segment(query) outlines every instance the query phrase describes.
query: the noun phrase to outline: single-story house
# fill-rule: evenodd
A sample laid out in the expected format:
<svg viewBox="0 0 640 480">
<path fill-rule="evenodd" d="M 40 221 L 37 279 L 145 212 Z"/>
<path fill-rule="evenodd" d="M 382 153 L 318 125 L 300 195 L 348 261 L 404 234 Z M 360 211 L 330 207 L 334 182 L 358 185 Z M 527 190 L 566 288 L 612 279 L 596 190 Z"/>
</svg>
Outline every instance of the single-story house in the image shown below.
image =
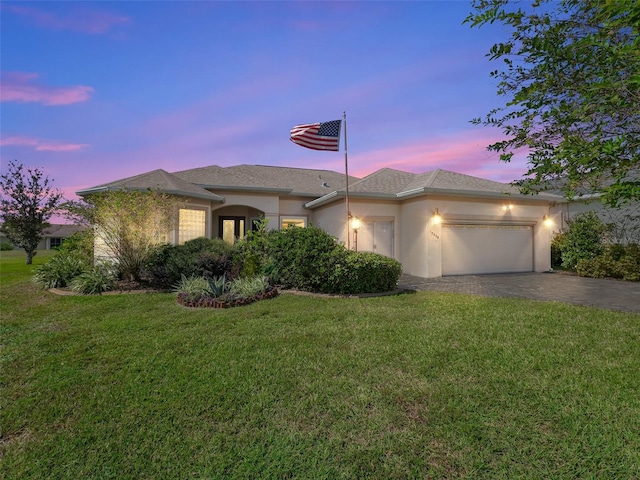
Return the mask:
<svg viewBox="0 0 640 480">
<path fill-rule="evenodd" d="M 83 229 L 83 227 L 77 225 L 61 224 L 52 224 L 44 230 L 42 239 L 38 245 L 37 250 L 51 250 L 60 247 L 66 238 Z M 0 232 L 0 243 L 11 243 L 4 233 Z"/>
<path fill-rule="evenodd" d="M 388 168 L 381 169 L 361 179 L 329 170 L 253 165 L 222 167 L 216 165 L 169 173 L 160 169 L 79 191 L 80 196 L 111 190 L 130 189 L 153 189 L 180 196 L 185 200 L 175 230 L 169 237 L 176 245 L 200 236 L 222 238 L 231 243 L 244 236 L 259 218 L 267 218 L 269 228 L 282 228 L 292 225 L 305 227 L 311 223 L 320 227 L 354 250 L 376 252 L 396 259 L 402 263 L 405 273 L 423 277 L 436 277 L 447 275 L 542 271 L 550 270 L 550 209 L 564 200 L 554 195 L 525 196 L 509 185 L 440 169 L 417 174 Z"/>
</svg>

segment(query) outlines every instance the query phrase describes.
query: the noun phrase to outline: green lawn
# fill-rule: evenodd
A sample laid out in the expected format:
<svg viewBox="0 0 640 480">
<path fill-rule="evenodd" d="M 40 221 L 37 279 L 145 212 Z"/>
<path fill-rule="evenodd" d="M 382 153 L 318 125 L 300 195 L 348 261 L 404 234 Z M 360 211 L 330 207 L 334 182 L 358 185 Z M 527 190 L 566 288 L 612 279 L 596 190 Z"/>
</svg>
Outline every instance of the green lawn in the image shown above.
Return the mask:
<svg viewBox="0 0 640 480">
<path fill-rule="evenodd" d="M 57 296 L 32 286 L 22 253 L 1 252 L 1 331 L 0 478 L 129 479 L 217 478 L 382 478 L 505 478 L 640 478 L 640 316 L 561 304 L 437 293 L 423 293 L 363 299 L 318 298 L 289 295 L 228 310 L 190 310 L 177 306 L 172 294 L 139 294 L 89 297 Z M 48 259 L 45 253 L 34 258 L 34 266 Z"/>
</svg>

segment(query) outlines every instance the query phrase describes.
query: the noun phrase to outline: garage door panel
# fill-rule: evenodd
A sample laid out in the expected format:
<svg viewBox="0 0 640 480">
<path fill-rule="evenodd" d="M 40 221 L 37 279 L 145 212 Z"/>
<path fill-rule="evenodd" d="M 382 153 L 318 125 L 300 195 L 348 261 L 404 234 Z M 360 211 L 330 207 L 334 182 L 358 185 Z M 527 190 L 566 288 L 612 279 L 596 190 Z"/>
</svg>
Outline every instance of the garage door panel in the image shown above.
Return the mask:
<svg viewBox="0 0 640 480">
<path fill-rule="evenodd" d="M 443 225 L 442 240 L 442 275 L 457 275 L 470 274 L 527 272 L 533 270 L 533 234 L 531 226 L 496 225 Z"/>
</svg>

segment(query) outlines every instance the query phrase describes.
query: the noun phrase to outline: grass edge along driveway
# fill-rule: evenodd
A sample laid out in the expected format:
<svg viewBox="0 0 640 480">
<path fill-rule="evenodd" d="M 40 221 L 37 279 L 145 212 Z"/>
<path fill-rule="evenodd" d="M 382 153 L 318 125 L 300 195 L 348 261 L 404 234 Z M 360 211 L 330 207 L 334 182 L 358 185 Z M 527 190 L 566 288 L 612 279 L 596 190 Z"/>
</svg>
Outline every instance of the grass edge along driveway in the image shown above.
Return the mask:
<svg viewBox="0 0 640 480">
<path fill-rule="evenodd" d="M 640 315 L 552 303 L 427 292 L 367 299 L 321 298 L 288 295 L 229 310 L 191 310 L 178 307 L 172 294 L 59 297 L 33 287 L 24 258 L 3 254 L 0 261 L 1 343 L 0 478 L 328 478 L 639 478 L 640 472 Z M 35 257 L 34 264 L 47 260 L 44 255 Z"/>
</svg>

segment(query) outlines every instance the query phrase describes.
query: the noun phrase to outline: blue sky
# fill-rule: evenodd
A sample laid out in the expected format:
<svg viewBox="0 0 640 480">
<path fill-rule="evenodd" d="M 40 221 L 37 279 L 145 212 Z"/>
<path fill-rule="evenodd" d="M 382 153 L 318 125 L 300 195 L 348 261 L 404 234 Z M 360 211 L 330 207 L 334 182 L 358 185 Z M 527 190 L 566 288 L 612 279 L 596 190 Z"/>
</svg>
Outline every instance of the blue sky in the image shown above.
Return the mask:
<svg viewBox="0 0 640 480">
<path fill-rule="evenodd" d="M 493 44 L 507 38 L 500 25 L 473 29 L 461 23 L 470 11 L 469 1 L 375 2 L 188 2 L 123 1 L 67 2 L 1 2 L 1 168 L 11 160 L 43 169 L 69 199 L 78 190 L 162 167 L 169 172 L 209 165 L 254 164 L 344 170 L 344 153 L 307 150 L 289 141 L 289 130 L 297 124 L 338 119 L 347 112 L 349 173 L 361 177 L 386 166 L 416 173 L 441 168 L 500 181 L 519 179 L 526 169 L 522 158 L 506 165 L 485 147 L 502 136 L 500 132 L 468 122 L 502 103 L 489 72 L 497 67 L 484 56 Z"/>
</svg>

